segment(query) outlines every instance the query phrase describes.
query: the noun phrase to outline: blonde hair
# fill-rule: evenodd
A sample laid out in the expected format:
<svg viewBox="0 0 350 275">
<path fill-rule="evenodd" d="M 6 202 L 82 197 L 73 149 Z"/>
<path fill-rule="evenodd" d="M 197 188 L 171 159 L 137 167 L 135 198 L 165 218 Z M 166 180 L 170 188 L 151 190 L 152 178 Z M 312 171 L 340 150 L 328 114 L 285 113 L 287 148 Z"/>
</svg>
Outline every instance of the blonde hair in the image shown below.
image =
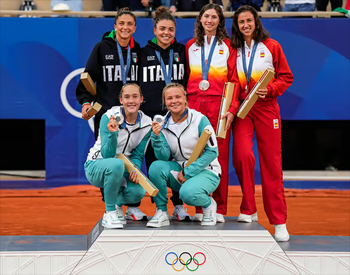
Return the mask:
<svg viewBox="0 0 350 275">
<path fill-rule="evenodd" d="M 165 105 L 165 93 L 168 89 L 173 88 L 179 88 L 183 93 L 186 98 L 186 108 L 188 104 L 187 103 L 187 94 L 185 90 L 184 86 L 178 83 L 171 83 L 167 85 L 163 88 L 162 95 L 162 102 L 164 107 Z"/>
<path fill-rule="evenodd" d="M 140 86 L 134 83 L 128 83 L 124 85 L 124 87 L 123 85 L 119 94 L 119 97 L 121 100 L 122 96 L 122 95 L 126 87 L 127 88 L 129 86 L 133 86 L 137 88 L 139 92 L 141 97 L 143 97 L 143 96 Z"/>
</svg>

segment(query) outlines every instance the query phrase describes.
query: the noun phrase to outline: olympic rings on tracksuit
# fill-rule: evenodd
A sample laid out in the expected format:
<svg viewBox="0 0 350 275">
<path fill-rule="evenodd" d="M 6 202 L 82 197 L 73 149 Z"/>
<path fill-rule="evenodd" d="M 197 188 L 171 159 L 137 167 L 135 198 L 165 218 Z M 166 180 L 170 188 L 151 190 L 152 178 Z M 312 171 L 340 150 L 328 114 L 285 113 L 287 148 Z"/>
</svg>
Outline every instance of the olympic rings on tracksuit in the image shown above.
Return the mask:
<svg viewBox="0 0 350 275">
<path fill-rule="evenodd" d="M 190 271 L 196 271 L 199 267 L 199 266 L 204 264 L 206 261 L 206 255 L 205 257 L 204 253 L 200 252 L 195 253 L 193 257 L 192 256 L 189 252 L 182 252 L 179 256 L 174 252 L 168 252 L 165 257 L 165 261 L 167 264 L 172 266 L 175 271 L 182 271 L 185 267 Z M 173 254 L 177 257 L 171 262 L 173 263 L 169 263 L 167 259 L 169 254 Z M 198 254 L 201 254 L 204 258 L 204 259 L 202 263 L 198 263 L 200 262 L 194 257 Z M 192 260 L 197 267 L 195 269 L 191 269 L 187 266 L 192 262 Z M 178 261 L 184 266 L 180 269 L 176 269 L 175 266 L 175 265 Z M 185 262 L 181 257 L 181 256 L 185 254 L 187 254 L 190 258 Z"/>
</svg>

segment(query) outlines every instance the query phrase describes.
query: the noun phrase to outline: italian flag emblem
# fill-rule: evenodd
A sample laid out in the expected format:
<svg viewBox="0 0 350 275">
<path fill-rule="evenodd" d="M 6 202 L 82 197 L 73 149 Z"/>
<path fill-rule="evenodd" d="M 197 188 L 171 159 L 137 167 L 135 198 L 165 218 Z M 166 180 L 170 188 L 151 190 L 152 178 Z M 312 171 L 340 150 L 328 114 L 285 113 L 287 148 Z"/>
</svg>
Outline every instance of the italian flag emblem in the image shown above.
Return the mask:
<svg viewBox="0 0 350 275">
<path fill-rule="evenodd" d="M 134 57 L 132 58 L 134 63 L 137 63 L 137 57 Z"/>
<path fill-rule="evenodd" d="M 174 59 L 177 63 L 178 62 L 180 61 L 179 54 L 180 53 L 174 53 Z"/>
</svg>

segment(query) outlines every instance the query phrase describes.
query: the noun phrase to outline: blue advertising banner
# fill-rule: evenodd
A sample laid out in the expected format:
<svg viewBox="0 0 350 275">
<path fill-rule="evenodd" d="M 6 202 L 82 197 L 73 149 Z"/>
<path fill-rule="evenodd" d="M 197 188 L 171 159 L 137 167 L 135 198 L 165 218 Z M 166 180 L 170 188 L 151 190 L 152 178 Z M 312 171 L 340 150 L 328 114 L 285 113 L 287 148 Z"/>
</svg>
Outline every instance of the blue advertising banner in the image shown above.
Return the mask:
<svg viewBox="0 0 350 275">
<path fill-rule="evenodd" d="M 88 122 L 81 118 L 81 107 L 75 97 L 75 89 L 86 62 L 95 44 L 100 41 L 104 33 L 113 29 L 114 19 L 110 18 L 0 18 L 0 119 L 45 119 L 46 159 L 46 180 L 32 183 L 47 186 L 55 186 L 77 184 L 87 184 L 83 167 L 89 149 L 93 144 L 92 121 Z M 281 44 L 295 78 L 294 84 L 278 99 L 281 109 L 282 120 L 350 120 L 350 90 L 349 86 L 350 66 L 350 21 L 346 19 L 331 19 L 263 19 L 263 25 L 271 33 L 271 37 Z M 151 19 L 137 19 L 137 29 L 134 37 L 143 47 L 153 36 L 153 25 Z M 194 19 L 178 19 L 176 37 L 179 42 L 186 43 L 193 35 Z M 230 184 L 237 184 L 237 177 L 230 163 Z M 230 33 L 232 20 L 227 20 L 226 26 Z"/>
</svg>

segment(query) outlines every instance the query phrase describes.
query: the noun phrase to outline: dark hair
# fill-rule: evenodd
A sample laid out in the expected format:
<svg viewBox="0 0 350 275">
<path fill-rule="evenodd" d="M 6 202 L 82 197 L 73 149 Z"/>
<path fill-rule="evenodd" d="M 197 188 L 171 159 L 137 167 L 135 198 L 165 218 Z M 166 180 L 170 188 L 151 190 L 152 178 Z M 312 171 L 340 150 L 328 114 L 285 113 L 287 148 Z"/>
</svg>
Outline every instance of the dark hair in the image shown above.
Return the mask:
<svg viewBox="0 0 350 275">
<path fill-rule="evenodd" d="M 141 97 L 143 97 L 143 96 L 140 86 L 134 83 L 128 83 L 124 85 L 124 87 L 123 85 L 119 94 L 119 98 L 121 99 L 124 91 L 126 87 L 127 88 L 129 86 L 133 86 L 137 88 L 139 92 Z"/>
<path fill-rule="evenodd" d="M 235 12 L 233 17 L 232 26 L 232 35 L 231 42 L 232 46 L 236 49 L 242 47 L 244 44 L 244 40 L 243 35 L 240 31 L 238 25 L 238 15 L 244 12 L 248 12 L 252 13 L 255 21 L 255 29 L 253 34 L 253 38 L 256 43 L 261 42 L 265 40 L 269 37 L 270 37 L 270 33 L 264 29 L 264 28 L 256 10 L 251 6 L 247 5 L 246 5 L 239 7 Z"/>
<path fill-rule="evenodd" d="M 134 14 L 130 11 L 128 7 L 124 7 L 126 8 L 119 9 L 115 17 L 115 25 L 117 21 L 120 16 L 125 15 L 129 15 L 133 17 L 135 24 L 136 26 L 136 18 Z"/>
<path fill-rule="evenodd" d="M 203 7 L 196 18 L 195 28 L 194 33 L 194 37 L 197 45 L 199 46 L 203 46 L 204 44 L 204 29 L 200 21 L 203 15 L 207 10 L 214 9 L 217 13 L 219 17 L 220 22 L 217 28 L 216 37 L 219 44 L 221 44 L 224 39 L 228 37 L 228 34 L 225 25 L 225 18 L 221 7 L 217 4 L 213 3 L 209 3 Z"/>
<path fill-rule="evenodd" d="M 174 17 L 171 15 L 171 11 L 169 11 L 167 7 L 163 6 L 159 6 L 156 10 L 153 19 L 154 27 L 155 29 L 159 21 L 164 20 L 168 20 L 173 21 L 176 27 L 176 22 Z"/>
</svg>

